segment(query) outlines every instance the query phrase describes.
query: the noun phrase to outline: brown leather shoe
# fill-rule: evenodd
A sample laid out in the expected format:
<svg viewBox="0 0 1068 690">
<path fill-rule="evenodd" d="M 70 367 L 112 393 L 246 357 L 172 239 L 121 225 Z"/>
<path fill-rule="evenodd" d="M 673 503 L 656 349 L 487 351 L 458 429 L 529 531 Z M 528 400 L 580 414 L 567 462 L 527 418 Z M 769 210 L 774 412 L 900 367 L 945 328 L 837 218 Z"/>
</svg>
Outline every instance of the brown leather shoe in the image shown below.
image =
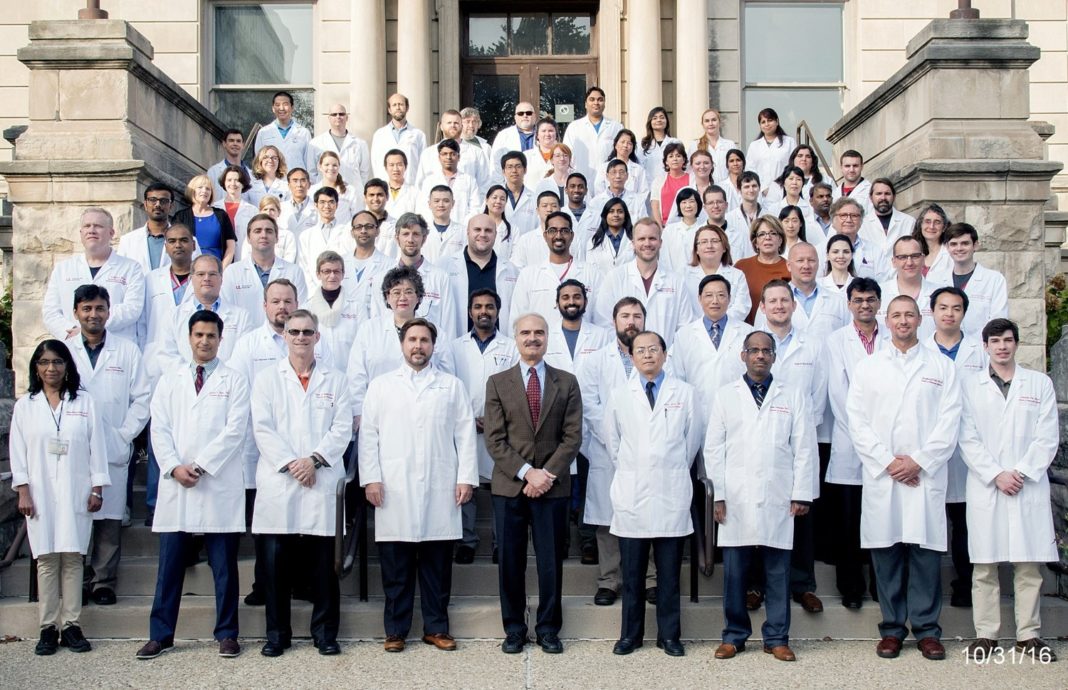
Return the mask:
<svg viewBox="0 0 1068 690">
<path fill-rule="evenodd" d="M 876 652 L 879 657 L 884 658 L 898 658 L 902 647 L 902 640 L 892 636 L 887 636 L 882 638 L 876 647 Z"/>
<path fill-rule="evenodd" d="M 796 661 L 796 654 L 786 645 L 779 645 L 771 647 L 765 646 L 763 649 L 766 654 L 772 654 L 776 660 L 791 662 Z"/>
<path fill-rule="evenodd" d="M 918 640 L 917 645 L 924 657 L 929 660 L 944 660 L 946 656 L 945 648 L 937 638 L 931 637 Z"/>
<path fill-rule="evenodd" d="M 746 608 L 751 611 L 759 610 L 764 600 L 764 593 L 759 591 L 751 590 L 746 593 Z"/>
<path fill-rule="evenodd" d="M 398 635 L 388 635 L 384 643 L 384 651 L 389 652 L 402 652 L 405 648 L 405 639 Z"/>
<path fill-rule="evenodd" d="M 457 647 L 455 640 L 449 633 L 434 633 L 422 636 L 422 641 L 427 644 L 435 646 L 437 649 L 445 651 L 454 651 Z"/>
<path fill-rule="evenodd" d="M 716 659 L 731 659 L 744 650 L 744 648 L 739 648 L 733 644 L 723 642 L 715 651 L 714 655 Z"/>
<path fill-rule="evenodd" d="M 1032 656 L 1034 660 L 1043 663 L 1055 662 L 1057 659 L 1056 655 L 1050 646 L 1042 639 L 1037 637 L 1022 641 L 1016 641 L 1015 652 Z"/>
<path fill-rule="evenodd" d="M 800 604 L 805 612 L 813 614 L 822 613 L 824 609 L 822 601 L 812 592 L 806 592 L 801 594 L 795 594 L 793 597 L 796 602 Z"/>
</svg>

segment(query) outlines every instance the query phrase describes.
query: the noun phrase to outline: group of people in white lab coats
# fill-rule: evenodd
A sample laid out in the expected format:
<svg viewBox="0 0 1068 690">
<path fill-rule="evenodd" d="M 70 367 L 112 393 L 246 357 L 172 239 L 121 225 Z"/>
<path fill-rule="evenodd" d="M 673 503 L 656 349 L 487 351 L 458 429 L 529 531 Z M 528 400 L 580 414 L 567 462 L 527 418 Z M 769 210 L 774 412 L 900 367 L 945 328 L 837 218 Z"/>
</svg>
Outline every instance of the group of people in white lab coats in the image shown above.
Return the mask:
<svg viewBox="0 0 1068 690">
<path fill-rule="evenodd" d="M 864 181 L 861 154 L 843 153 L 841 185 L 823 182 L 812 155 L 785 134 L 773 109 L 760 112 L 761 134 L 745 154 L 720 135 L 718 110 L 705 111 L 702 137 L 685 146 L 671 138 L 666 111 L 653 109 L 642 141 L 604 114 L 604 92 L 590 88 L 584 116 L 569 125 L 562 143 L 525 102 L 492 147 L 478 137 L 478 111 L 446 111 L 435 148 L 406 120 L 407 98 L 389 97 L 390 121 L 366 144 L 347 131 L 345 106 L 331 105 L 329 132 L 314 138 L 292 118 L 292 96 L 280 92 L 255 147 L 279 158 L 287 182 L 236 229 L 243 249 L 230 265 L 200 248 L 196 221 L 171 222 L 173 191 L 151 184 L 143 195 L 147 222 L 111 248 L 115 225 L 104 209 L 87 209 L 80 220 L 83 252 L 56 265 L 44 298 L 43 319 L 51 335 L 31 362 L 31 395 L 20 401 L 12 431 L 13 465 L 35 555 L 42 559 L 42 654 L 61 643 L 87 650 L 68 587 L 90 544 L 85 504 L 96 516 L 90 587 L 98 604 L 113 603 L 131 443 L 150 419 L 150 522 L 162 541 L 149 638 L 137 657 L 151 659 L 172 647 L 181 580 L 194 535 L 201 534 L 215 578 L 220 655 L 238 655 L 236 541 L 249 527 L 256 536 L 256 581 L 246 603 L 266 605 L 266 656 L 279 656 L 291 645 L 290 598 L 297 577 L 313 582 L 311 634 L 321 654 L 338 654 L 339 593 L 332 569 L 333 493 L 357 431 L 360 480 L 373 507 L 386 596 L 386 651 L 401 651 L 410 628 L 416 577 L 423 600 L 424 641 L 441 649 L 456 648 L 447 624 L 452 562 L 473 562 L 478 543 L 474 494 L 494 473 L 495 462 L 482 435 L 487 380 L 521 361 L 511 328 L 520 315 L 537 315 L 547 324 L 545 362 L 579 381 L 584 433 L 573 469 L 583 562 L 599 566 L 596 605 L 625 601 L 618 655 L 642 646 L 645 600 L 658 604 L 658 643 L 679 656 L 678 567 L 690 525 L 691 471 L 712 480 L 726 572 L 723 659 L 742 652 L 751 630 L 746 612 L 767 602 L 764 650 L 788 662 L 790 596 L 810 613 L 822 611 L 812 572 L 821 513 L 844 530 L 833 554 L 843 606 L 860 608 L 865 589 L 863 548 L 870 550 L 883 618 L 879 656 L 897 656 L 909 622 L 926 658 L 940 658 L 940 552 L 947 549 L 948 514 L 955 566 L 954 603 L 973 603 L 980 654 L 997 645 L 997 562 L 1017 562 L 1018 647 L 1050 655 L 1038 629 L 1038 562 L 1054 559 L 1046 470 L 1057 442 L 1056 409 L 1046 377 L 1013 364 L 1019 332 L 1009 320 L 1005 278 L 975 261 L 979 232 L 931 205 L 915 220 L 895 209 L 891 180 Z M 90 476 L 63 475 L 67 455 L 86 458 Z M 903 572 L 931 582 L 922 599 L 903 586 Z M 221 170 L 243 172 L 228 134 Z M 532 159 L 546 171 L 536 190 L 527 183 Z M 999 431 L 994 418 L 1015 418 L 1013 435 Z M 277 180 L 257 165 L 254 177 L 273 189 Z M 45 508 L 29 494 L 61 496 Z M 285 564 L 297 559 L 307 567 L 297 576 Z"/>
</svg>

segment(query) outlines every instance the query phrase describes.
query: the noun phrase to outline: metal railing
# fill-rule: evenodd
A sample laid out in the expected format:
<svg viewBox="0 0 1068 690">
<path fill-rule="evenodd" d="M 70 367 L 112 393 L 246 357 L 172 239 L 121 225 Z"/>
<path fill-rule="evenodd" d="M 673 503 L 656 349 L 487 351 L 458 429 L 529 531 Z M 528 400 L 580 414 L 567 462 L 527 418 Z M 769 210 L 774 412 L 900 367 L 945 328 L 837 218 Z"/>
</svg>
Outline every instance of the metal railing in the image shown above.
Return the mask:
<svg viewBox="0 0 1068 690">
<path fill-rule="evenodd" d="M 690 601 L 696 604 L 699 600 L 700 574 L 709 579 L 714 572 L 716 537 L 716 524 L 714 520 L 714 493 L 711 480 L 695 472 L 693 479 L 694 490 L 691 509 L 694 531 L 691 543 L 690 572 Z"/>
<path fill-rule="evenodd" d="M 339 580 L 345 580 L 350 574 L 355 566 L 358 570 L 358 579 L 359 597 L 361 601 L 368 601 L 368 559 L 367 504 L 364 491 L 358 484 L 358 467 L 356 443 L 354 439 L 345 455 L 346 475 L 338 480 L 335 493 L 335 572 Z M 348 513 L 352 513 L 352 522 L 347 521 Z"/>
<path fill-rule="evenodd" d="M 801 120 L 797 125 L 796 140 L 799 145 L 804 144 L 810 146 L 815 151 L 817 160 L 816 166 L 823 166 L 827 182 L 833 185 L 836 178 L 834 173 L 833 166 L 828 160 L 818 145 L 817 140 L 808 124 L 805 120 Z"/>
</svg>

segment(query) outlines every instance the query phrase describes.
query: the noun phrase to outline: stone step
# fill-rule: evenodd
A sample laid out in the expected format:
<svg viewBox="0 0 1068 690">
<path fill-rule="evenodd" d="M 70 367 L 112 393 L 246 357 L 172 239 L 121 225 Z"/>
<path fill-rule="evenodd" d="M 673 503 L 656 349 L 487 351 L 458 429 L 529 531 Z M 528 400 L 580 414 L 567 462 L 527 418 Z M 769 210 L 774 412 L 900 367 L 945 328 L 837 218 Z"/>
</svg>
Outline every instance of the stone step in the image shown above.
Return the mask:
<svg viewBox="0 0 1068 690">
<path fill-rule="evenodd" d="M 792 606 L 791 638 L 796 639 L 876 639 L 880 614 L 878 606 L 868 601 L 859 612 L 841 607 L 837 598 L 828 598 L 826 612 L 816 615 L 805 614 L 797 604 Z M 143 639 L 147 636 L 151 597 L 120 597 L 116 606 L 85 606 L 81 620 L 85 633 L 92 638 Z M 564 596 L 562 638 L 615 640 L 619 635 L 621 604 L 598 608 L 587 596 Z M 486 596 L 454 596 L 450 606 L 450 630 L 457 638 L 503 638 L 498 598 Z M 363 603 L 352 597 L 342 597 L 340 639 L 382 639 L 382 600 L 379 596 Z M 723 628 L 721 598 L 708 595 L 695 604 L 684 598 L 681 603 L 683 638 L 688 639 L 719 639 Z M 214 599 L 209 596 L 185 596 L 176 636 L 180 639 L 210 639 L 215 620 Z M 38 636 L 38 607 L 20 598 L 0 598 L 0 634 L 11 634 L 33 639 Z M 1043 636 L 1051 640 L 1068 632 L 1068 601 L 1046 596 L 1042 603 Z M 970 609 L 953 609 L 945 602 L 941 617 L 944 638 L 974 636 Z M 264 610 L 239 606 L 241 637 L 262 639 L 265 625 Z M 307 602 L 293 602 L 293 627 L 296 637 L 307 637 L 311 608 Z M 1014 638 L 1012 599 L 1002 599 L 1002 638 Z M 655 639 L 656 629 L 654 607 L 646 607 L 646 639 Z M 752 613 L 754 640 L 758 637 L 764 614 L 763 609 Z M 532 622 L 536 616 L 537 598 L 529 595 L 527 619 Z M 421 631 L 421 618 L 417 604 L 411 634 L 417 637 Z"/>
</svg>

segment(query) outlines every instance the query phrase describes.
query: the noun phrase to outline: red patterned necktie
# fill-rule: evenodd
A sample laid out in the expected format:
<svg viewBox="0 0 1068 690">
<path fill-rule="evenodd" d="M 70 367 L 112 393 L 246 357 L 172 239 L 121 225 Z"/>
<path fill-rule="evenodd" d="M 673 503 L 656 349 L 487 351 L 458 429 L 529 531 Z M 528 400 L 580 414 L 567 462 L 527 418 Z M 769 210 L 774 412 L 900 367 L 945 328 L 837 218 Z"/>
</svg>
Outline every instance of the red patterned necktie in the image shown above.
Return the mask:
<svg viewBox="0 0 1068 690">
<path fill-rule="evenodd" d="M 199 365 L 196 368 L 196 373 L 194 385 L 195 385 L 195 390 L 198 395 L 200 393 L 204 383 L 204 375 L 205 371 L 203 366 Z"/>
<path fill-rule="evenodd" d="M 541 394 L 539 377 L 535 368 L 531 367 L 526 390 L 526 394 L 533 424 L 536 429 L 540 416 L 541 406 Z"/>
</svg>

